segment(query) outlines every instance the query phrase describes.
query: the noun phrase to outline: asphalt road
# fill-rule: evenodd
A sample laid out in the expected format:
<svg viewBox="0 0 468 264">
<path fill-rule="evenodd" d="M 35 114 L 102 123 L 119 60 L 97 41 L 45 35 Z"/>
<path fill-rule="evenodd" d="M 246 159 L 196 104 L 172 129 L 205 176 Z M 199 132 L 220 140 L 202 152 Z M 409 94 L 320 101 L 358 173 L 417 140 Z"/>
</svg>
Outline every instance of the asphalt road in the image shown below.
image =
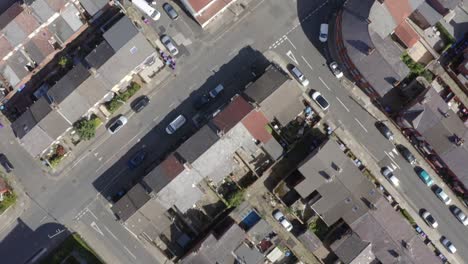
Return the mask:
<svg viewBox="0 0 468 264">
<path fill-rule="evenodd" d="M 33 230 L 41 230 L 35 233 L 40 243 L 27 248 L 21 247 L 21 231 L 12 245 L 0 244 L 0 251 L 3 256 L 15 256 L 6 263 L 21 263 L 42 247 L 51 247 L 61 235 L 49 238 L 57 229 L 54 225 L 42 232 L 43 224 L 59 222 L 80 233 L 105 259 L 114 263 L 133 263 L 137 258 L 139 263 L 156 263 L 155 259 L 142 243 L 115 221 L 111 213 L 106 199 L 122 189 L 127 189 L 171 149 L 192 133 L 196 126 L 192 119 L 196 115 L 205 115 L 216 109 L 251 79 L 250 64 L 261 57 L 257 51 L 264 52 L 270 49 L 281 55 L 285 61 L 294 62 L 286 53 L 293 54 L 294 59 L 311 81 L 311 88 L 319 90 L 331 103 L 328 115 L 336 124 L 344 126 L 381 162 L 388 162 L 387 153 L 393 152 L 394 146 L 383 138 L 374 127 L 375 120 L 349 97 L 347 92 L 325 66 L 328 55 L 316 38 L 320 22 L 326 21 L 331 9 L 329 4 L 322 5 L 323 1 L 291 1 L 273 0 L 267 1 L 253 0 L 248 10 L 239 20 L 222 28 L 213 36 L 193 30 L 193 22 L 184 17 L 175 22 L 168 20 L 162 11 L 162 21 L 153 27 L 160 33 L 170 34 L 175 40 L 190 39 L 189 44 L 182 46 L 176 74 L 149 94 L 152 102 L 141 113 L 132 114 L 128 124 L 113 136 L 107 135 L 99 139 L 85 156 L 80 157 L 78 162 L 58 179 L 50 179 L 19 145 L 9 143 L 12 139 L 11 135 L 6 135 L 7 141 L 1 140 L 0 145 L 12 162 L 26 165 L 16 167 L 15 172 L 29 193 L 37 202 L 37 206 L 32 207 L 20 218 Z M 394 161 L 401 168 L 400 177 L 402 191 L 407 193 L 414 205 L 430 210 L 439 221 L 440 228 L 458 247 L 460 254 L 468 254 L 465 237 L 465 231 L 442 204 L 417 178 L 408 164 L 395 154 Z M 219 83 L 225 84 L 227 93 L 203 113 L 196 113 L 192 106 L 194 98 L 203 91 L 207 91 Z M 173 136 L 165 135 L 164 128 L 177 114 L 184 114 L 191 121 Z M 139 149 L 144 149 L 151 155 L 140 168 L 131 171 L 127 167 L 127 160 Z M 16 251 L 23 254 L 7 254 Z M 16 225 L 11 225 L 10 230 L 15 229 Z"/>
</svg>

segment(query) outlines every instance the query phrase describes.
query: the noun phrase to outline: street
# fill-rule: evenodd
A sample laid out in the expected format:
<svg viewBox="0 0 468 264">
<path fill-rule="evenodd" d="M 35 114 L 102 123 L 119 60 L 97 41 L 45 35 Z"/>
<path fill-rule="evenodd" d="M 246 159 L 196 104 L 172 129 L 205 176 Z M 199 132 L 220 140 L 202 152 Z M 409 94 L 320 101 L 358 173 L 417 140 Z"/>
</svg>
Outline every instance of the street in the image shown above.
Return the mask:
<svg viewBox="0 0 468 264">
<path fill-rule="evenodd" d="M 195 131 L 197 125 L 193 117 L 208 115 L 227 102 L 231 96 L 243 89 L 254 77 L 251 73 L 250 64 L 264 61 L 262 53 L 273 50 L 286 63 L 294 63 L 303 71 L 310 81 L 309 88 L 320 91 L 331 104 L 326 117 L 337 125 L 346 128 L 372 155 L 381 166 L 396 165 L 395 173 L 400 180 L 399 190 L 414 208 L 424 208 L 430 211 L 438 221 L 440 234 L 445 235 L 457 246 L 459 256 L 468 260 L 468 231 L 455 218 L 444 204 L 419 179 L 411 166 L 394 149 L 394 145 L 383 137 L 374 125 L 377 120 L 351 98 L 348 92 L 328 69 L 330 55 L 327 45 L 318 41 L 319 25 L 327 21 L 332 10 L 330 2 L 318 0 L 309 1 L 253 0 L 242 18 L 230 24 L 214 36 L 195 30 L 192 21 L 185 15 L 175 22 L 169 20 L 161 7 L 161 24 L 152 25 L 157 32 L 171 35 L 178 44 L 184 40 L 176 72 L 157 87 L 148 90 L 151 102 L 141 113 L 127 112 L 128 124 L 115 135 L 106 134 L 98 138 L 89 151 L 78 158 L 59 178 L 48 177 L 42 170 L 38 162 L 33 160 L 17 143 L 10 130 L 5 128 L 0 131 L 0 146 L 15 166 L 14 172 L 30 196 L 36 202 L 19 218 L 28 228 L 27 233 L 22 224 L 13 223 L 1 233 L 1 238 L 9 236 L 10 231 L 14 230 L 15 244 L 1 243 L 0 250 L 6 263 L 23 263 L 42 248 L 50 248 L 61 239 L 62 234 L 52 235 L 65 228 L 79 232 L 91 246 L 109 263 L 156 263 L 154 254 L 117 221 L 110 210 L 109 200 L 118 192 L 129 188 L 147 172 Z M 203 112 L 195 112 L 192 102 L 201 94 L 213 88 L 221 82 L 226 88 L 226 93 Z M 165 133 L 165 127 L 179 114 L 186 116 L 189 122 L 176 134 L 169 136 Z M 149 153 L 143 165 L 131 171 L 127 165 L 129 158 L 143 148 Z M 24 248 L 23 240 L 38 242 Z M 22 254 L 10 254 L 15 251 Z"/>
</svg>

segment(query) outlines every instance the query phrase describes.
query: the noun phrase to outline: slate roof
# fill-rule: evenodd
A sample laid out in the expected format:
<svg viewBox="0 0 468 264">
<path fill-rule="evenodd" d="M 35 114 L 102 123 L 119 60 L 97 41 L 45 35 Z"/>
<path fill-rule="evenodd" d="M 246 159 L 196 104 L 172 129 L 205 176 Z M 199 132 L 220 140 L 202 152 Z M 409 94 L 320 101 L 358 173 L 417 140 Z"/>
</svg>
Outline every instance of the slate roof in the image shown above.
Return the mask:
<svg viewBox="0 0 468 264">
<path fill-rule="evenodd" d="M 91 66 L 89 67 L 97 68 L 95 69 L 99 68 L 107 62 L 109 58 L 111 58 L 115 53 L 115 52 L 112 48 L 106 41 L 102 41 L 99 45 L 88 54 L 85 58 L 86 62 Z"/>
<path fill-rule="evenodd" d="M 357 234 L 352 233 L 342 237 L 342 238 L 334 242 L 331 246 L 331 248 L 333 251 L 344 264 L 357 263 L 371 263 L 375 258 L 375 256 L 367 256 L 371 258 L 364 262 L 352 262 L 362 253 L 367 253 L 369 252 L 364 252 L 368 247 L 371 248 L 369 242 L 362 241 Z"/>
<path fill-rule="evenodd" d="M 77 89 L 79 85 L 80 85 L 91 75 L 87 69 L 81 64 L 78 64 L 72 69 L 55 84 L 47 92 L 52 101 L 57 104 L 61 104 L 65 99 Z"/>
<path fill-rule="evenodd" d="M 417 10 L 426 20 L 430 25 L 434 25 L 439 21 L 442 19 L 442 15 L 438 12 L 430 5 L 425 1 L 417 8 Z"/>
<path fill-rule="evenodd" d="M 80 2 L 83 7 L 88 13 L 89 15 L 93 16 L 106 6 L 108 4 L 108 0 L 80 0 Z"/>
<path fill-rule="evenodd" d="M 213 118 L 213 122 L 220 131 L 227 132 L 245 117 L 253 108 L 247 101 L 240 96 L 236 96 L 229 104 L 229 105 Z"/>
<path fill-rule="evenodd" d="M 72 36 L 74 32 L 73 30 L 67 22 L 62 16 L 58 16 L 53 22 L 48 25 L 48 27 L 49 31 L 53 32 L 60 42 L 64 43 Z"/>
<path fill-rule="evenodd" d="M 244 263 L 255 264 L 259 263 L 263 260 L 264 256 L 258 251 L 257 251 L 255 247 L 251 248 L 249 247 L 244 243 L 242 243 L 234 252 L 234 253 L 239 260 L 244 261 Z"/>
<path fill-rule="evenodd" d="M 65 6 L 61 12 L 61 17 L 65 20 L 72 30 L 74 32 L 78 31 L 79 29 L 83 24 L 79 16 L 79 12 L 75 5 L 71 4 L 66 6 Z"/>
<path fill-rule="evenodd" d="M 122 221 L 126 221 L 128 219 L 139 209 L 147 202 L 152 198 L 148 195 L 142 185 L 138 183 L 133 187 L 118 201 L 112 206 L 112 210 Z"/>
<path fill-rule="evenodd" d="M 54 13 L 55 12 L 49 5 L 46 1 L 47 0 L 34 0 L 30 5 L 31 9 L 32 9 L 34 14 L 39 18 L 42 23 L 46 22 Z"/>
<path fill-rule="evenodd" d="M 157 193 L 162 189 L 177 176 L 184 171 L 184 165 L 176 158 L 174 154 L 171 154 L 154 169 L 143 178 L 143 182 L 155 193 Z"/>
<path fill-rule="evenodd" d="M 218 142 L 219 136 L 207 125 L 205 125 L 180 146 L 176 151 L 179 154 L 183 157 L 186 162 L 192 163 L 213 145 L 217 140 Z"/>
<path fill-rule="evenodd" d="M 252 84 L 247 88 L 244 92 L 249 99 L 259 104 L 263 102 L 266 99 L 279 88 L 289 79 L 286 74 L 279 69 L 273 65 L 269 65 L 263 74 Z"/>
<path fill-rule="evenodd" d="M 113 50 L 117 52 L 119 50 L 135 37 L 139 32 L 127 16 L 124 16 L 116 23 L 103 34 L 104 39 L 109 43 Z"/>
</svg>

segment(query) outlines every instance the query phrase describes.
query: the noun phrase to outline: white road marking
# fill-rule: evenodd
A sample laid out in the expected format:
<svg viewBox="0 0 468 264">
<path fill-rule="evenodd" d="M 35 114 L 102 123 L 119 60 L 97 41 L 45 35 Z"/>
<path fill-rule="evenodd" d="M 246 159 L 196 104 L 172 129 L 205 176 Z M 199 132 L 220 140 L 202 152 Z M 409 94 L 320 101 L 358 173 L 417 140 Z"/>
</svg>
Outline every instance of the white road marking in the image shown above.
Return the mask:
<svg viewBox="0 0 468 264">
<path fill-rule="evenodd" d="M 318 78 L 328 90 L 331 90 L 328 86 L 323 80 L 321 77 L 318 77 Z"/>
<path fill-rule="evenodd" d="M 286 39 L 291 45 L 294 49 L 296 49 L 295 45 L 292 43 L 290 39 L 286 37 Z"/>
<path fill-rule="evenodd" d="M 177 102 L 173 102 L 168 106 L 171 108 L 175 105 L 176 105 Z"/>
<path fill-rule="evenodd" d="M 101 230 L 94 221 L 89 225 L 93 228 L 93 229 L 103 236 L 104 236 L 103 232 Z"/>
<path fill-rule="evenodd" d="M 298 62 L 291 50 L 289 50 L 286 54 L 288 57 L 298 65 L 300 64 Z"/>
<path fill-rule="evenodd" d="M 384 152 L 390 159 L 393 163 L 392 164 L 394 163 L 400 170 L 401 168 L 398 164 L 388 153 L 384 151 Z"/>
<path fill-rule="evenodd" d="M 41 224 L 47 217 L 48 216 L 44 216 L 40 221 Z"/>
<path fill-rule="evenodd" d="M 394 158 L 393 152 L 389 152 L 388 154 L 393 158 Z"/>
<path fill-rule="evenodd" d="M 391 170 L 393 171 L 398 167 L 393 163 L 391 163 L 393 169 Z"/>
<path fill-rule="evenodd" d="M 48 235 L 49 239 L 51 239 L 60 234 L 64 232 L 65 231 L 67 230 L 65 229 L 57 229 L 55 234 L 51 235 Z"/>
<path fill-rule="evenodd" d="M 124 245 L 124 249 L 136 260 L 136 256 L 125 246 Z"/>
<path fill-rule="evenodd" d="M 112 237 L 116 240 L 120 240 L 106 227 L 108 226 L 104 226 L 104 228 L 105 228 L 107 232 L 109 232 Z"/>
<path fill-rule="evenodd" d="M 302 58 L 311 70 L 313 70 L 313 68 L 305 58 L 304 56 L 301 56 Z"/>
<path fill-rule="evenodd" d="M 337 97 L 336 98 L 341 104 L 345 109 L 347 112 L 351 112 L 350 111 L 341 100 Z"/>
<path fill-rule="evenodd" d="M 196 86 L 197 85 L 193 85 L 191 86 L 187 89 L 191 90 L 195 88 Z"/>
<path fill-rule="evenodd" d="M 369 132 L 367 130 L 361 122 L 356 118 L 354 118 L 363 129 L 365 132 Z"/>
<path fill-rule="evenodd" d="M 88 208 L 87 211 L 88 212 L 97 220 L 98 220 L 97 216 L 90 210 Z"/>
<path fill-rule="evenodd" d="M 393 148 L 392 151 L 397 155 L 399 155 L 399 152 L 395 149 L 397 148 Z"/>
<path fill-rule="evenodd" d="M 157 121 L 160 117 L 160 115 L 156 116 L 153 120 L 153 121 Z"/>
</svg>

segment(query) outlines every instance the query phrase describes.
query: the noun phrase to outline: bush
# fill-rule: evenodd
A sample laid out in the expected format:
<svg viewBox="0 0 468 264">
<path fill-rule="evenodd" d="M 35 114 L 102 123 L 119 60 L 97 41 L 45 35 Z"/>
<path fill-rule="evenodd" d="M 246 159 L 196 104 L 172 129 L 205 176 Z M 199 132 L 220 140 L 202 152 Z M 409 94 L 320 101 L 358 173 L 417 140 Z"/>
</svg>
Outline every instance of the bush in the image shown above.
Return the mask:
<svg viewBox="0 0 468 264">
<path fill-rule="evenodd" d="M 414 61 L 406 52 L 402 55 L 401 59 L 407 66 L 410 70 L 410 73 L 408 77 L 409 79 L 413 79 L 417 77 L 417 76 L 421 76 L 425 78 L 426 80 L 430 82 L 432 81 L 434 76 L 433 75 L 429 70 L 425 69 L 423 65 Z"/>
<path fill-rule="evenodd" d="M 96 130 L 99 125 L 101 124 L 101 120 L 97 117 L 94 117 L 90 119 L 89 120 L 84 118 L 78 121 L 74 124 L 74 127 L 80 138 L 84 140 L 88 140 L 92 139 L 95 135 Z"/>
<path fill-rule="evenodd" d="M 118 96 L 114 96 L 114 98 L 110 101 L 105 104 L 107 109 L 109 110 L 109 112 L 113 113 L 123 105 L 123 103 L 119 98 Z"/>
<path fill-rule="evenodd" d="M 240 189 L 236 191 L 236 192 L 229 196 L 228 200 L 227 201 L 229 207 L 236 207 L 240 205 L 244 200 L 244 195 L 245 191 Z"/>
<path fill-rule="evenodd" d="M 15 204 L 17 198 L 15 194 L 11 191 L 5 194 L 4 195 L 3 200 L 4 201 L 0 202 L 0 214 L 4 212 L 7 209 L 14 204 Z"/>
<path fill-rule="evenodd" d="M 443 51 L 444 51 L 451 47 L 450 46 L 456 42 L 456 40 L 447 30 L 440 22 L 437 22 L 435 26 L 440 33 L 440 36 L 446 45 Z"/>
<path fill-rule="evenodd" d="M 415 225 L 415 221 L 412 217 L 405 209 L 402 208 L 401 207 L 400 212 L 403 216 L 404 217 L 409 221 L 411 225 Z"/>
<path fill-rule="evenodd" d="M 122 93 L 118 96 L 121 101 L 125 101 L 125 102 L 134 95 L 137 91 L 141 89 L 141 87 L 138 83 L 132 82 L 126 91 Z"/>
<path fill-rule="evenodd" d="M 323 241 L 328 233 L 329 232 L 329 228 L 321 218 L 317 217 L 314 218 L 316 219 L 311 220 L 308 227 L 319 239 Z"/>
</svg>

